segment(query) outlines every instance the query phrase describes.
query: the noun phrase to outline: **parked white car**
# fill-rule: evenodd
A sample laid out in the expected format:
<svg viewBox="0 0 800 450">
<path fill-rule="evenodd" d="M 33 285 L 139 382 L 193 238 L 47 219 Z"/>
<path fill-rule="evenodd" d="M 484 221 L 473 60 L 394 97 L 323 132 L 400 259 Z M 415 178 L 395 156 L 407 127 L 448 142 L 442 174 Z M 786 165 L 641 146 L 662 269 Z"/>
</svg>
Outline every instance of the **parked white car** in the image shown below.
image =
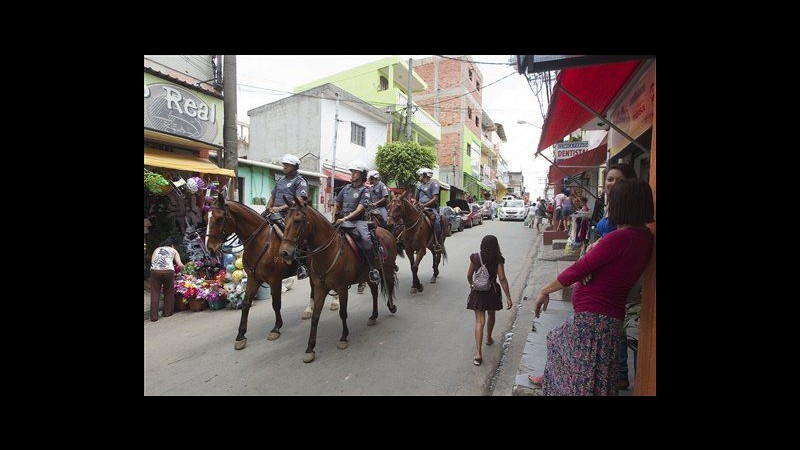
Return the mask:
<svg viewBox="0 0 800 450">
<path fill-rule="evenodd" d="M 505 200 L 502 204 L 498 211 L 499 218 L 501 221 L 506 220 L 524 220 L 527 215 L 527 208 L 525 205 L 523 200 Z"/>
</svg>

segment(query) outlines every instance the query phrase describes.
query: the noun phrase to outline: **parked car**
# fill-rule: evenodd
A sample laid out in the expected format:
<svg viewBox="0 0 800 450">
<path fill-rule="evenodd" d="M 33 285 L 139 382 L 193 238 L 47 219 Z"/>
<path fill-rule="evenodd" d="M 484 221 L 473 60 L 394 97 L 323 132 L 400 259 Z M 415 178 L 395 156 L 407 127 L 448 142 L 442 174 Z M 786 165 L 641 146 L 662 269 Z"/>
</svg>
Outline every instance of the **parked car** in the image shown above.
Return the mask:
<svg viewBox="0 0 800 450">
<path fill-rule="evenodd" d="M 489 201 L 489 202 L 484 201 L 482 205 L 482 212 L 481 214 L 482 218 L 488 218 L 493 221 L 492 211 L 494 207 L 494 202 Z"/>
<path fill-rule="evenodd" d="M 528 209 L 525 205 L 523 200 L 505 200 L 498 211 L 499 218 L 501 221 L 506 220 L 524 220 L 527 215 Z"/>
<path fill-rule="evenodd" d="M 443 206 L 440 211 L 442 215 L 446 217 L 449 222 L 451 234 L 456 231 L 463 231 L 464 228 L 462 220 L 461 215 L 455 212 L 453 208 L 449 206 Z"/>
<path fill-rule="evenodd" d="M 462 223 L 462 228 L 471 228 L 480 218 L 479 206 L 476 211 L 472 211 L 472 205 L 478 206 L 475 204 L 469 204 L 463 199 L 451 199 L 446 204 L 454 209 L 458 208 Z"/>
<path fill-rule="evenodd" d="M 482 225 L 483 218 L 482 213 L 482 206 L 477 203 L 472 203 L 468 206 L 470 206 L 470 210 L 473 216 L 473 225 L 477 224 L 478 225 Z"/>
</svg>

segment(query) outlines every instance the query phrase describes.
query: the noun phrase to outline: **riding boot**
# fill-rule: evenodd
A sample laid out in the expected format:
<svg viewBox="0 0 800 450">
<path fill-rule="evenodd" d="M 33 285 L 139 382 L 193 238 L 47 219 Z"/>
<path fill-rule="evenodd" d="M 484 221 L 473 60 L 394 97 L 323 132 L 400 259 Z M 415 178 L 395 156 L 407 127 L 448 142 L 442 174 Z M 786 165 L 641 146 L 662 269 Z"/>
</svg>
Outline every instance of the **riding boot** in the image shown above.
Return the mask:
<svg viewBox="0 0 800 450">
<path fill-rule="evenodd" d="M 304 279 L 308 277 L 308 274 L 307 269 L 301 260 L 295 258 L 295 262 L 296 261 L 298 265 L 297 274 L 297 279 L 300 280 Z"/>
<path fill-rule="evenodd" d="M 433 248 L 435 252 L 440 253 L 442 250 L 441 243 L 442 227 L 440 222 L 436 221 L 434 224 L 434 244 Z"/>
<path fill-rule="evenodd" d="M 364 253 L 368 264 L 370 268 L 369 276 L 371 282 L 376 283 L 380 281 L 380 275 L 378 271 L 375 267 L 375 258 L 376 260 L 375 251 L 375 247 L 368 249 L 364 249 Z"/>
</svg>

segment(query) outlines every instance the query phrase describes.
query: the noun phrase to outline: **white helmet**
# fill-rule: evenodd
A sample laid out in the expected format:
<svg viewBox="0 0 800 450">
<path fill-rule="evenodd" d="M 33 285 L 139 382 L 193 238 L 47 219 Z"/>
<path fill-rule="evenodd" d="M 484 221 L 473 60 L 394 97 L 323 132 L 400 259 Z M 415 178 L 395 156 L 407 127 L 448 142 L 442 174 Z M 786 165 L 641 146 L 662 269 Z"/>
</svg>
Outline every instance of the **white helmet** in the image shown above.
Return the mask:
<svg viewBox="0 0 800 450">
<path fill-rule="evenodd" d="M 367 166 L 363 163 L 359 161 L 352 161 L 347 169 L 351 171 L 355 170 L 356 171 L 367 172 L 368 170 Z"/>
<path fill-rule="evenodd" d="M 368 178 L 372 178 L 373 177 L 379 179 L 380 177 L 380 175 L 378 171 L 376 170 L 372 170 L 368 172 Z"/>
<path fill-rule="evenodd" d="M 291 164 L 296 165 L 299 169 L 300 162 L 299 158 L 291 154 L 286 154 L 281 158 L 281 163 L 286 164 Z"/>
<path fill-rule="evenodd" d="M 431 169 L 427 168 L 421 168 L 416 171 L 417 176 L 421 176 L 422 174 L 426 174 L 430 177 L 434 176 L 433 175 L 433 171 Z"/>
</svg>

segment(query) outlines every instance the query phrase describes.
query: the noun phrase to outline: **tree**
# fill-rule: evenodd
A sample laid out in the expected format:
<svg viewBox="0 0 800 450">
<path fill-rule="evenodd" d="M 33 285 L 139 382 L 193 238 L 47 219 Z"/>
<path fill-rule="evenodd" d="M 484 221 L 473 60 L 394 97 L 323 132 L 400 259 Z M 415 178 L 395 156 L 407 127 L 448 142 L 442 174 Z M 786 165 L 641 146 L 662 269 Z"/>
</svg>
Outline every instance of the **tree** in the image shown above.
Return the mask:
<svg viewBox="0 0 800 450">
<path fill-rule="evenodd" d="M 422 146 L 416 142 L 399 141 L 391 143 L 378 147 L 375 162 L 382 179 L 386 183 L 395 182 L 398 187 L 410 188 L 418 179 L 416 172 L 421 167 L 433 168 L 436 163 L 436 152 L 434 148 L 429 146 Z"/>
</svg>

